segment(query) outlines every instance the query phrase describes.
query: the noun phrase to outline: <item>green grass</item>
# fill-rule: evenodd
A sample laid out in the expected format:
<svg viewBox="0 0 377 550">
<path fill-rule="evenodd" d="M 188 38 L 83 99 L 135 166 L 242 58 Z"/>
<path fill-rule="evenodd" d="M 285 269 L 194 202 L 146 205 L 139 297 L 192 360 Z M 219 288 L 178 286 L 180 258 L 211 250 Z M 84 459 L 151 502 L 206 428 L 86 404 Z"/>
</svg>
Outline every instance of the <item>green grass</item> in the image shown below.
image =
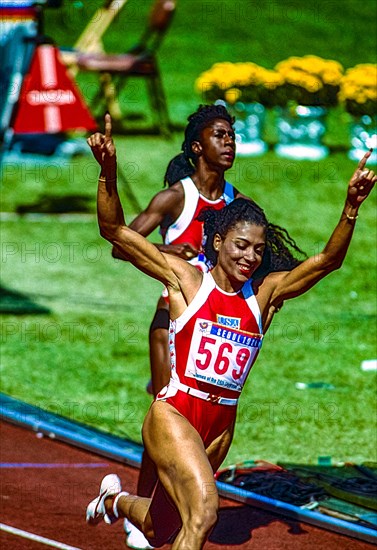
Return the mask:
<svg viewBox="0 0 377 550">
<path fill-rule="evenodd" d="M 71 418 L 140 441 L 141 422 L 151 401 L 144 389 L 149 378 L 148 331 L 161 286 L 127 264 L 110 259 L 110 245 L 99 237 L 95 214 L 97 165 L 88 157 L 75 158 L 72 162 L 16 163 L 4 166 L 1 210 L 12 213 L 26 206 L 36 211 L 47 197 L 50 209 L 66 196 L 86 209 L 86 216 L 64 219 L 54 216 L 39 218 L 24 217 L 2 221 L 2 294 L 19 313 L 21 303 L 29 313 L 2 315 L 1 390 L 7 394 Z M 276 461 L 315 463 L 318 456 L 331 455 L 334 460 L 376 460 L 376 373 L 361 371 L 361 361 L 376 358 L 376 237 L 375 193 L 362 208 L 348 255 L 341 270 L 329 276 L 306 295 L 287 303 L 275 318 L 241 398 L 236 435 L 226 463 L 255 458 Z M 255 61 L 270 68 L 285 56 L 312 53 L 339 60 L 347 67 L 363 62 L 375 61 L 376 37 L 373 17 L 365 17 L 360 31 L 360 1 L 343 1 L 341 11 L 337 3 L 318 2 L 313 6 L 304 2 L 292 2 L 285 10 L 280 2 L 259 6 L 254 2 L 179 2 L 176 17 L 159 55 L 172 119 L 181 125 L 201 100 L 193 91 L 194 79 L 215 61 Z M 340 108 L 330 113 L 325 141 L 331 148 L 331 156 L 320 162 L 302 162 L 280 159 L 271 151 L 259 158 L 239 158 L 226 177 L 263 206 L 271 220 L 286 227 L 302 248 L 312 255 L 324 245 L 341 212 L 346 184 L 355 166 L 347 157 L 349 117 Z M 170 140 L 148 136 L 116 136 L 120 164 L 143 208 L 160 187 L 168 160 L 180 150 L 182 133 L 175 133 Z M 63 10 L 46 10 L 45 29 L 60 44 L 72 45 L 99 2 L 89 2 L 81 10 L 66 4 Z M 122 51 L 135 42 L 150 3 L 130 0 L 104 39 L 107 50 Z M 333 385 L 334 389 L 297 390 L 295 382 L 323 382 Z M 271 146 L 276 140 L 274 113 L 267 114 L 266 137 Z M 129 107 L 145 110 L 142 85 L 130 89 L 141 93 Z M 128 221 L 136 214 L 130 207 L 125 187 L 120 189 Z M 89 91 L 88 79 L 78 77 L 85 96 Z M 363 2 L 363 13 L 373 12 L 375 3 Z M 242 17 L 237 10 L 246 10 Z"/>
</svg>

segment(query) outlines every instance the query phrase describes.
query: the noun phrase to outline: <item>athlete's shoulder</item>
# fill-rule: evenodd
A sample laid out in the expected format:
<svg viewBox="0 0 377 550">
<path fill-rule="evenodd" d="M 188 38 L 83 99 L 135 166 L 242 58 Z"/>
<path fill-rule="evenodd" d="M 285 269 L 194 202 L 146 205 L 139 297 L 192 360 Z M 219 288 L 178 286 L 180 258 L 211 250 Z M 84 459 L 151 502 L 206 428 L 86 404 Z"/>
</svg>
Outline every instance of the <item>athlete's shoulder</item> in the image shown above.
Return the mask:
<svg viewBox="0 0 377 550">
<path fill-rule="evenodd" d="M 204 275 L 202 272 L 185 260 L 182 259 L 170 254 L 164 254 L 167 262 L 177 278 L 179 282 L 179 290 L 184 296 L 188 304 L 192 301 L 199 289 L 202 283 Z"/>
<path fill-rule="evenodd" d="M 178 181 L 171 185 L 166 189 L 165 189 L 160 192 L 166 194 L 163 196 L 169 196 L 177 198 L 185 196 L 184 195 L 184 187 L 181 180 Z"/>
<path fill-rule="evenodd" d="M 273 287 L 280 281 L 282 277 L 284 277 L 287 272 L 285 271 L 278 271 L 274 272 L 271 272 L 264 276 L 258 279 L 253 280 L 253 286 L 254 290 L 261 290 Z"/>
<path fill-rule="evenodd" d="M 178 200 L 184 197 L 184 190 L 180 181 L 167 188 L 160 191 L 153 197 L 152 201 L 159 202 L 173 202 Z"/>
<path fill-rule="evenodd" d="M 273 297 L 274 292 L 281 280 L 285 277 L 288 272 L 284 271 L 280 271 L 278 272 L 272 272 L 263 277 L 259 279 L 253 280 L 253 290 L 262 310 L 266 307 L 270 307 L 274 305 L 275 307 L 280 308 L 281 306 L 281 300 L 275 301 Z"/>
</svg>

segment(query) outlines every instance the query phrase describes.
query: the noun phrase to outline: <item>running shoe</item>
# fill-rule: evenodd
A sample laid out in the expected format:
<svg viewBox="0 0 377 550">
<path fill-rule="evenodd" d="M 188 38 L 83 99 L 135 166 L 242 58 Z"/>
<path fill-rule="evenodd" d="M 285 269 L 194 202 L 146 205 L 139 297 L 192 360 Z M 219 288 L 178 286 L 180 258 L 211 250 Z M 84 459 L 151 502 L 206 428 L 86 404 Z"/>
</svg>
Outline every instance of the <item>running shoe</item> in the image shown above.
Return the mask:
<svg viewBox="0 0 377 550">
<path fill-rule="evenodd" d="M 119 477 L 115 474 L 108 474 L 102 480 L 100 488 L 99 496 L 92 500 L 87 507 L 86 512 L 86 521 L 91 525 L 96 525 L 103 519 L 108 524 L 114 523 L 118 518 L 112 515 L 111 516 L 106 513 L 104 501 L 108 497 L 113 496 L 121 492 L 121 483 Z"/>
<path fill-rule="evenodd" d="M 124 530 L 126 534 L 126 543 L 128 547 L 138 550 L 152 550 L 154 547 L 150 545 L 148 541 L 140 530 L 127 519 L 124 519 Z"/>
</svg>

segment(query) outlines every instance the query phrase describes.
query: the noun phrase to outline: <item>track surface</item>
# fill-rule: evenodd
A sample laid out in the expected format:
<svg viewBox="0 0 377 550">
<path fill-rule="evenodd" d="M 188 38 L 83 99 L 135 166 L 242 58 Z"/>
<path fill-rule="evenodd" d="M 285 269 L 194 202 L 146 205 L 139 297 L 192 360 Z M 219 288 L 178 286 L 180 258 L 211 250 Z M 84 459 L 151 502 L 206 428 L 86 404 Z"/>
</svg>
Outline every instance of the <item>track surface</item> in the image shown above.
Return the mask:
<svg viewBox="0 0 377 550">
<path fill-rule="evenodd" d="M 1 462 L 1 507 L 0 522 L 4 525 L 19 529 L 26 534 L 14 534 L 0 530 L 0 548 L 6 550 L 42 550 L 49 547 L 88 550 L 107 550 L 126 549 L 121 521 L 110 527 L 103 523 L 93 528 L 85 524 L 85 511 L 87 503 L 98 494 L 99 483 L 104 475 L 114 472 L 121 477 L 124 489 L 133 492 L 136 486 L 138 470 L 45 437 L 41 438 L 34 432 L 2 422 L 0 426 L 1 432 L 0 458 Z M 372 550 L 373 545 L 247 506 L 222 499 L 219 522 L 205 546 L 205 550 L 355 550 Z M 33 534 L 48 540 L 36 541 L 24 537 Z M 171 546 L 165 545 L 162 550 L 168 550 Z"/>
</svg>

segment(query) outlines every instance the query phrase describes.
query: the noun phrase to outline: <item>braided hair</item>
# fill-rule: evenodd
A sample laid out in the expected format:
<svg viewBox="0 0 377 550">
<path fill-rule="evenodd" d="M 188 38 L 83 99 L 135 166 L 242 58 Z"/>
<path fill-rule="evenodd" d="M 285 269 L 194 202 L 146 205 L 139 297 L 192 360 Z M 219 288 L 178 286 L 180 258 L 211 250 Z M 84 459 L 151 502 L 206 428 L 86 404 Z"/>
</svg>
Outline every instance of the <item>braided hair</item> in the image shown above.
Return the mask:
<svg viewBox="0 0 377 550">
<path fill-rule="evenodd" d="M 204 248 L 205 254 L 210 267 L 214 267 L 217 262 L 217 253 L 214 249 L 213 245 L 213 241 L 215 234 L 219 234 L 223 240 L 228 232 L 232 229 L 240 222 L 248 222 L 254 225 L 264 227 L 266 232 L 266 245 L 261 264 L 253 275 L 253 278 L 260 278 L 272 272 L 283 271 L 289 271 L 301 263 L 302 259 L 296 258 L 296 254 L 306 257 L 305 253 L 300 249 L 285 229 L 279 226 L 268 222 L 264 212 L 255 202 L 249 199 L 238 198 L 222 209 L 221 210 L 203 209 L 198 219 L 204 222 L 204 233 L 206 237 Z"/>
<path fill-rule="evenodd" d="M 214 119 L 225 119 L 230 125 L 234 125 L 234 117 L 232 117 L 224 106 L 220 105 L 200 105 L 196 112 L 195 112 L 188 117 L 188 124 L 186 127 L 184 141 L 182 145 L 182 152 L 176 156 L 169 162 L 164 179 L 164 184 L 170 186 L 182 179 L 193 174 L 195 170 L 197 158 L 196 154 L 192 150 L 192 143 L 200 139 L 200 135 L 203 129 L 209 126 Z"/>
</svg>

